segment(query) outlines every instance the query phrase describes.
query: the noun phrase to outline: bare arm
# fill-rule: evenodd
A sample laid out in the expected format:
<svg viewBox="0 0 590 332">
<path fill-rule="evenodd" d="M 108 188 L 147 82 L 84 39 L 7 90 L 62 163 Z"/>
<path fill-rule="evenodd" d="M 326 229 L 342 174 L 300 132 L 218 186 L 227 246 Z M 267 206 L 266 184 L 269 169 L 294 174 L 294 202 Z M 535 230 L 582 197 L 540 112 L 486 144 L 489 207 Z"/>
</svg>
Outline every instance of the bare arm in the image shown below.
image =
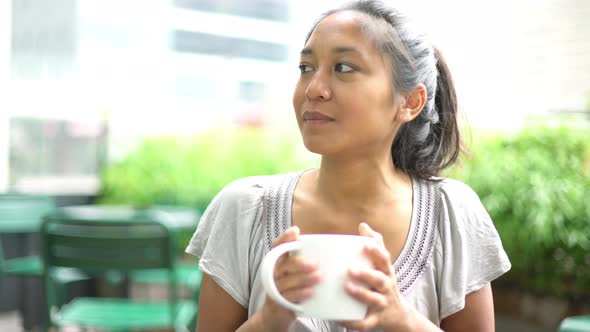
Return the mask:
<svg viewBox="0 0 590 332">
<path fill-rule="evenodd" d="M 197 331 L 205 331 L 234 332 L 247 320 L 248 316 L 247 309 L 237 302 L 208 275 L 204 272 L 201 286 L 201 290 L 199 302 L 199 310 L 197 324 Z"/>
<path fill-rule="evenodd" d="M 492 289 L 489 283 L 479 290 L 469 294 L 465 298 L 465 308 L 458 312 L 453 314 L 446 318 L 441 323 L 441 327 L 444 331 L 453 332 L 491 332 L 495 331 L 494 311 Z"/>
<path fill-rule="evenodd" d="M 431 331 L 439 331 L 441 330 L 449 332 L 495 332 L 493 301 L 491 287 L 489 283 L 481 289 L 467 295 L 465 299 L 465 305 L 464 309 L 445 318 L 441 323 L 440 329 L 436 327 L 424 316 L 411 309 L 408 315 L 405 331 L 418 331 L 422 332 Z"/>
<path fill-rule="evenodd" d="M 263 306 L 252 316 L 248 319 L 248 310 L 236 301 L 208 275 L 204 273 L 199 303 L 199 312 L 197 324 L 197 331 L 217 331 L 221 332 L 232 331 L 245 332 L 252 331 L 263 332 L 267 331 L 272 332 L 287 331 L 295 317 L 294 313 L 282 307 L 267 297 Z M 320 280 L 315 277 L 313 272 L 317 270 L 317 267 L 310 268 L 301 257 L 284 257 L 277 265 L 275 272 L 275 280 L 282 295 L 292 302 L 298 303 L 307 298 L 312 294 L 308 291 Z M 273 242 L 273 247 L 282 243 L 296 240 L 299 233 L 299 228 L 293 227 L 287 230 Z"/>
</svg>

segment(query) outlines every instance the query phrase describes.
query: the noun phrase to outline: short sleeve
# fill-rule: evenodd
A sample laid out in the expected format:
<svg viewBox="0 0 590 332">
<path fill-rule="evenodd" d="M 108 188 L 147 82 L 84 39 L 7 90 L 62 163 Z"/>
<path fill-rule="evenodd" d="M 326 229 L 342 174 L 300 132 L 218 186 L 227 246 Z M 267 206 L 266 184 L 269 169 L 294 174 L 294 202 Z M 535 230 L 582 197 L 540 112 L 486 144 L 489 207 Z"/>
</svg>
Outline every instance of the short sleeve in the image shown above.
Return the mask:
<svg viewBox="0 0 590 332">
<path fill-rule="evenodd" d="M 512 267 L 504 250 L 498 233 L 489 215 L 477 195 L 470 187 L 456 180 L 445 179 L 441 183 L 439 234 L 442 248 L 439 253 L 442 263 L 438 273 L 439 305 L 441 320 L 463 309 L 465 305 L 465 296 L 479 289 L 508 271 Z"/>
<path fill-rule="evenodd" d="M 262 186 L 252 178 L 245 178 L 234 182 L 225 187 L 211 202 L 204 213 L 195 232 L 185 251 L 200 258 L 199 263 L 200 269 L 207 274 L 239 303 L 246 308 L 248 307 L 250 289 L 249 280 L 249 266 L 250 234 L 259 216 L 262 204 L 263 190 Z"/>
</svg>

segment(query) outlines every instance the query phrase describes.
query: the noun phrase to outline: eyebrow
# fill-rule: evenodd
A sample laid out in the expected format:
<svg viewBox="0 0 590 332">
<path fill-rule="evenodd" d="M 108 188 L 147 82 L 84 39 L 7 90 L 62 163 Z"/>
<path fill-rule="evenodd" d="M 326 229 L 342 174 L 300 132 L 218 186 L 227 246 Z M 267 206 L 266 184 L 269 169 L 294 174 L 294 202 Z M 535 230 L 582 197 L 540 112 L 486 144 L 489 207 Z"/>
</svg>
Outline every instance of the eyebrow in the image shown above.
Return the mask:
<svg viewBox="0 0 590 332">
<path fill-rule="evenodd" d="M 360 54 L 359 50 L 353 47 L 336 47 L 332 49 L 332 53 L 355 53 Z M 307 47 L 302 49 L 300 54 L 303 55 L 312 55 L 314 51 L 310 48 L 308 48 Z"/>
</svg>

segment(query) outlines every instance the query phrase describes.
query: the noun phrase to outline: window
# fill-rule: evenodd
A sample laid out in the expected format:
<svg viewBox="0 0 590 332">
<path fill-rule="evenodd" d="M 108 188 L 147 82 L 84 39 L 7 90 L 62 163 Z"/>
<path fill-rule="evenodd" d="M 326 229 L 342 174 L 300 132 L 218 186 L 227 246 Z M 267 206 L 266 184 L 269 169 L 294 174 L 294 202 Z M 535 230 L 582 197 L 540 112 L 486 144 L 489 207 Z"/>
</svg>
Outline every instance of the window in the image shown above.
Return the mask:
<svg viewBox="0 0 590 332">
<path fill-rule="evenodd" d="M 55 3 L 51 1 L 12 1 L 12 11 L 11 66 L 11 75 L 13 79 L 39 79 L 43 78 L 56 79 L 61 79 L 70 75 L 75 63 L 77 43 L 76 16 L 76 0 L 63 0 Z"/>
<path fill-rule="evenodd" d="M 286 46 L 273 43 L 212 35 L 204 33 L 175 30 L 172 37 L 173 43 L 172 49 L 181 52 L 200 53 L 223 56 L 259 59 L 274 61 L 286 61 L 288 54 L 288 50 Z"/>
<path fill-rule="evenodd" d="M 9 186 L 18 190 L 33 192 L 50 192 L 54 193 L 69 190 L 69 184 L 78 191 L 94 194 L 97 189 L 96 177 L 105 162 L 106 154 L 106 130 L 98 123 L 85 123 L 61 120 L 51 120 L 36 118 L 27 118 L 15 117 L 10 120 L 9 155 L 10 161 Z"/>
<path fill-rule="evenodd" d="M 242 81 L 239 85 L 239 91 L 240 99 L 246 102 L 254 102 L 260 100 L 264 94 L 265 84 L 260 82 L 246 81 Z"/>
<path fill-rule="evenodd" d="M 286 22 L 289 20 L 288 13 L 288 1 L 284 0 L 196 0 L 174 0 L 174 5 L 181 8 L 196 10 L 213 12 L 233 15 L 264 19 L 282 22 Z"/>
</svg>

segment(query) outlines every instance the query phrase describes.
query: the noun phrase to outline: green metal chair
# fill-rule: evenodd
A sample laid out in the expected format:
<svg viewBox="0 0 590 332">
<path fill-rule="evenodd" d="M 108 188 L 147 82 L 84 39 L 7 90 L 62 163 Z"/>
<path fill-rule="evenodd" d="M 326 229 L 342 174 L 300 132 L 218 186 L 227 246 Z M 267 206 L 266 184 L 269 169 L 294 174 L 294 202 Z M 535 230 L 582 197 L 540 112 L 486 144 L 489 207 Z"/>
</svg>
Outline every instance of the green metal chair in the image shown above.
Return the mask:
<svg viewBox="0 0 590 332">
<path fill-rule="evenodd" d="M 0 197 L 0 233 L 4 234 L 11 233 L 34 233 L 38 232 L 42 216 L 46 213 L 52 210 L 55 206 L 53 200 L 46 196 L 39 196 L 15 194 L 2 194 Z M 42 276 L 42 263 L 39 256 L 29 256 L 6 259 L 4 255 L 0 238 L 0 274 L 4 275 L 27 276 Z"/>
<path fill-rule="evenodd" d="M 0 234 L 19 233 L 38 233 L 40 229 L 41 220 L 44 215 L 56 208 L 54 200 L 50 196 L 19 194 L 0 194 Z M 43 270 L 42 262 L 40 256 L 36 255 L 6 259 L 3 253 L 2 243 L 0 238 L 0 275 L 15 276 L 42 276 Z M 74 269 L 63 269 L 58 271 L 57 275 L 60 281 L 67 282 L 85 279 L 87 278 Z"/>
<path fill-rule="evenodd" d="M 16 194 L 0 194 L 0 234 L 16 234 L 39 233 L 42 216 L 55 208 L 55 202 L 51 197 L 40 195 Z M 40 256 L 36 255 L 22 256 L 24 257 L 5 258 L 2 242 L 0 237 L 0 277 L 43 277 L 43 264 Z M 56 269 L 51 276 L 57 290 L 56 296 L 58 301 L 64 301 L 66 292 L 66 284 L 87 279 L 88 277 L 76 269 Z"/>
<path fill-rule="evenodd" d="M 177 331 L 187 331 L 189 326 L 194 326 L 197 314 L 197 307 L 194 301 L 179 300 L 177 285 L 174 275 L 175 257 L 175 242 L 173 233 L 166 224 L 155 215 L 147 211 L 131 218 L 96 220 L 92 221 L 57 212 L 45 217 L 42 229 L 42 249 L 45 273 L 47 301 L 51 324 L 57 327 L 76 325 L 86 329 L 90 327 L 115 331 L 123 331 L 144 329 L 173 328 Z M 126 274 L 141 270 L 165 269 L 167 275 L 168 301 L 152 302 L 123 298 L 76 298 L 62 306 L 56 303 L 50 277 L 51 271 L 58 267 L 67 267 L 80 269 L 91 275 L 101 275 L 113 271 L 119 271 Z"/>
<path fill-rule="evenodd" d="M 106 205 L 81 205 L 61 208 L 61 213 L 66 215 L 70 218 L 92 222 L 97 221 L 120 220 L 133 220 L 142 214 L 148 214 L 167 224 L 177 238 L 188 232 L 192 233 L 196 228 L 200 215 L 197 209 L 179 206 L 161 205 L 154 205 L 147 208 L 139 209 L 128 206 Z M 198 268 L 198 262 L 196 259 L 192 262 L 175 261 L 173 276 L 177 285 L 188 288 L 192 293 L 194 301 L 198 303 L 199 294 L 202 277 L 202 273 Z M 169 274 L 165 269 L 150 269 L 145 270 L 132 271 L 128 276 L 131 283 L 138 285 L 167 285 Z M 106 276 L 107 281 L 113 286 L 127 279 L 123 273 L 116 271 L 110 271 Z"/>
<path fill-rule="evenodd" d="M 574 316 L 565 318 L 561 323 L 559 327 L 559 332 L 590 332 L 590 315 L 583 316 Z"/>
</svg>

